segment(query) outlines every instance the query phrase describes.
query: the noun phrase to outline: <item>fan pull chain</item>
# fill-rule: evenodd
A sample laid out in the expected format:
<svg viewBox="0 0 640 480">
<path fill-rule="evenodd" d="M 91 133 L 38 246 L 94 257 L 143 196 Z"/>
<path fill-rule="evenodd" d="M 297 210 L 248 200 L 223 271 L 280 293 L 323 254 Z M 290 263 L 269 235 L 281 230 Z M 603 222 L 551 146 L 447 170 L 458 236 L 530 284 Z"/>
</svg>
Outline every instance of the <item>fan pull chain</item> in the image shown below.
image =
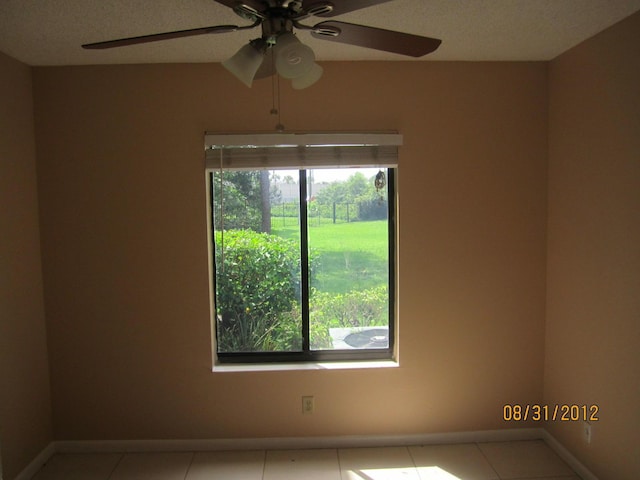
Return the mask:
<svg viewBox="0 0 640 480">
<path fill-rule="evenodd" d="M 225 203 L 224 192 L 224 180 L 223 157 L 223 147 L 220 150 L 220 194 L 221 202 L 220 200 L 221 211 L 220 215 L 221 229 L 221 258 L 222 268 L 221 266 L 222 273 L 224 276 L 225 266 L 224 259 L 225 255 L 224 234 L 224 207 Z"/>
<path fill-rule="evenodd" d="M 275 128 L 277 132 L 283 132 L 285 128 L 281 121 L 280 104 L 280 99 L 281 95 L 280 90 L 280 82 L 279 75 L 275 74 L 272 77 L 272 108 L 270 114 L 278 116 L 278 122 Z M 273 55 L 272 57 L 272 62 L 275 62 Z M 274 65 L 273 71 L 275 71 L 275 67 Z M 275 106 L 277 101 L 277 107 Z"/>
</svg>

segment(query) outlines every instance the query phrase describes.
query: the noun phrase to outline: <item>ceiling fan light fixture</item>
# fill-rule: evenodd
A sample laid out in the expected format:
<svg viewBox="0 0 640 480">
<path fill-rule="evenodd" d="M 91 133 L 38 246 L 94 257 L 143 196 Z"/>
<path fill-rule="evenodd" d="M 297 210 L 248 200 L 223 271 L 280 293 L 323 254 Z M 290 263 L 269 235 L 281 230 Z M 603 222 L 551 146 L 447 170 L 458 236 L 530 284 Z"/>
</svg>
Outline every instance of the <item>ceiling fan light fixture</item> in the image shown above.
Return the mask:
<svg viewBox="0 0 640 480">
<path fill-rule="evenodd" d="M 237 53 L 227 60 L 221 63 L 224 67 L 246 85 L 250 88 L 257 72 L 264 60 L 264 56 L 266 49 L 266 43 L 261 39 L 256 39 L 240 48 Z"/>
<path fill-rule="evenodd" d="M 278 36 L 274 49 L 275 62 L 276 70 L 282 77 L 290 79 L 301 77 L 308 73 L 315 64 L 315 54 L 311 48 L 301 43 L 293 33 L 286 32 Z"/>
<path fill-rule="evenodd" d="M 241 48 L 230 58 L 221 63 L 224 67 L 250 88 L 255 79 L 270 77 L 277 73 L 284 78 L 292 80 L 293 88 L 302 89 L 314 84 L 322 75 L 324 69 L 315 63 L 315 54 L 309 46 L 303 44 L 294 34 L 294 28 L 309 31 L 314 38 L 414 57 L 421 57 L 436 50 L 441 43 L 440 39 L 427 37 L 346 22 L 331 20 L 323 21 L 314 25 L 305 25 L 300 21 L 310 17 L 332 17 L 391 1 L 387 0 L 214 0 L 219 4 L 229 7 L 241 18 L 252 21 L 250 25 L 218 25 L 137 36 L 81 45 L 86 49 L 105 49 L 202 35 L 232 32 L 260 27 L 262 36 L 252 40 Z"/>
<path fill-rule="evenodd" d="M 323 73 L 323 69 L 321 66 L 314 62 L 310 70 L 305 74 L 299 77 L 292 79 L 292 87 L 297 90 L 304 89 L 312 85 L 318 81 L 321 77 Z"/>
</svg>

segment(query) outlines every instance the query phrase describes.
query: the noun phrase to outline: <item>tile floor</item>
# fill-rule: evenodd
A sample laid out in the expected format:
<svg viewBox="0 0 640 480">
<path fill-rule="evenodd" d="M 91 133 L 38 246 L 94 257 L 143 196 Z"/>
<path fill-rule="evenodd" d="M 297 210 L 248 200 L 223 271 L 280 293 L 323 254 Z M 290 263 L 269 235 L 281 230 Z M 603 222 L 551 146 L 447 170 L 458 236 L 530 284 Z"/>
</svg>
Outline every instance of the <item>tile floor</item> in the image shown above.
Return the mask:
<svg viewBox="0 0 640 480">
<path fill-rule="evenodd" d="M 542 440 L 527 441 L 393 447 L 255 451 L 98 454 L 55 454 L 32 480 L 294 480 L 543 480 L 581 480 Z"/>
</svg>

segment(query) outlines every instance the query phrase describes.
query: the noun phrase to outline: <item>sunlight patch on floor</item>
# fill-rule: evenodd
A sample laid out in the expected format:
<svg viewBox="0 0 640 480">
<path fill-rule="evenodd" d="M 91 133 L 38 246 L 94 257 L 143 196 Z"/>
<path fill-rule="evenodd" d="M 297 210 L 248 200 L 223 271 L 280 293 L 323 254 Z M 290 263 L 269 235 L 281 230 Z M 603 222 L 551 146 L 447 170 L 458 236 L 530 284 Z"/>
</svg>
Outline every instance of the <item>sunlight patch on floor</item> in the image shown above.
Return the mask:
<svg viewBox="0 0 640 480">
<path fill-rule="evenodd" d="M 431 466 L 429 467 L 420 467 L 418 468 L 421 480 L 463 480 L 459 477 L 454 475 L 439 467 L 435 466 Z"/>
<path fill-rule="evenodd" d="M 387 468 L 365 469 L 352 470 L 348 471 L 347 479 L 352 480 L 461 480 L 460 478 L 436 466 L 419 467 L 420 474 L 419 478 L 413 467 L 399 468 Z"/>
</svg>

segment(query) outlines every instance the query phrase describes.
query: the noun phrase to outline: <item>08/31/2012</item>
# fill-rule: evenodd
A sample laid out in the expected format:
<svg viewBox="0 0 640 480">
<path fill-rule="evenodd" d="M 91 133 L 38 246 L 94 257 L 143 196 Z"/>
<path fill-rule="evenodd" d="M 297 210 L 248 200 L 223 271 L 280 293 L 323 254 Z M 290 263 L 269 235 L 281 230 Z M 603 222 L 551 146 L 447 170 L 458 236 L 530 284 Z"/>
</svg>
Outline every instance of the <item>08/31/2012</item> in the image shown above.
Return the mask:
<svg viewBox="0 0 640 480">
<path fill-rule="evenodd" d="M 599 406 L 595 404 L 591 405 L 565 404 L 545 405 L 535 404 L 527 405 L 513 404 L 505 404 L 503 408 L 503 420 L 506 421 L 575 421 L 584 421 L 591 422 L 598 421 Z"/>
</svg>

